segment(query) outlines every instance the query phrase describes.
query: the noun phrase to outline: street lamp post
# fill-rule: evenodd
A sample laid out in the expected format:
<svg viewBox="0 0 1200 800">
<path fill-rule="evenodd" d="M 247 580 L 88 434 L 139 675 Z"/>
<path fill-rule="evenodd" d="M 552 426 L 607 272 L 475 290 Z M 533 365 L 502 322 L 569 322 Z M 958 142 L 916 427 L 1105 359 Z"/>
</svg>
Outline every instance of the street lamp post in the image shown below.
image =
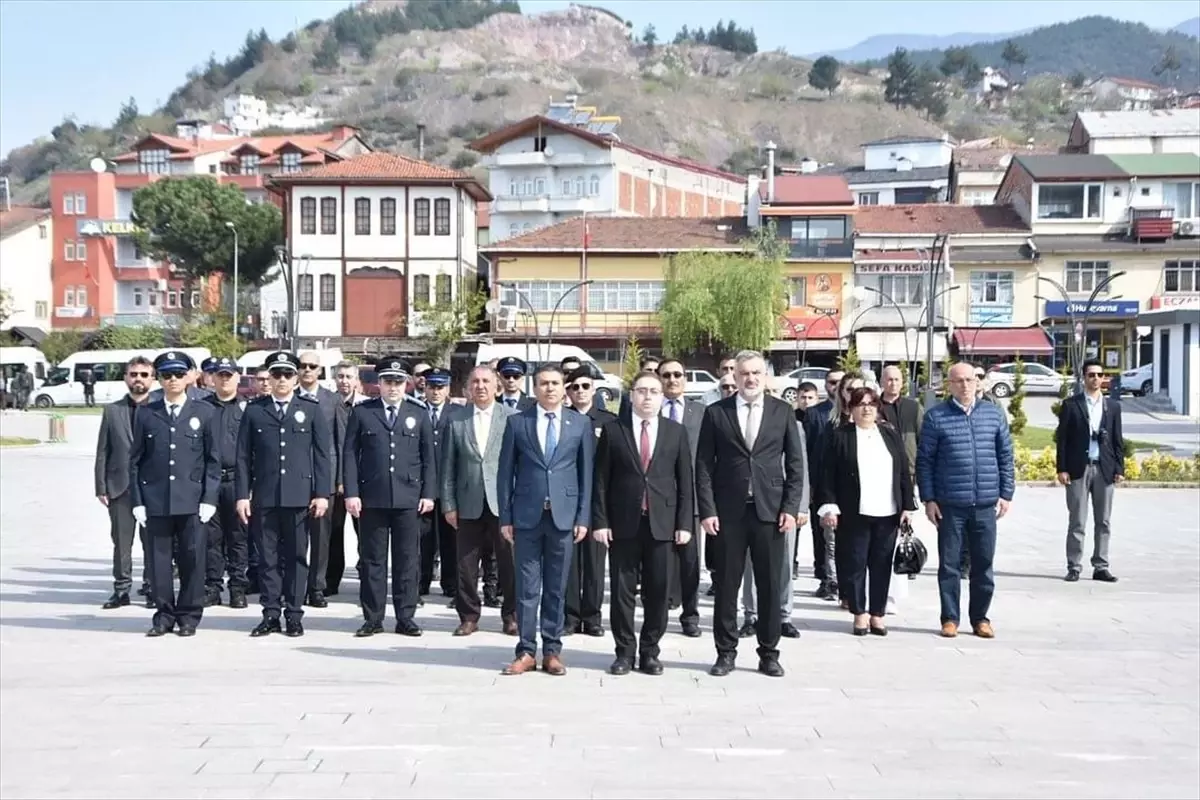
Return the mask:
<svg viewBox="0 0 1200 800">
<path fill-rule="evenodd" d="M 976 328 L 971 341 L 971 350 L 972 358 L 974 358 L 975 348 L 975 343 L 980 332 L 990 321 L 1008 316 L 1011 312 L 998 312 L 984 317 Z"/>
<path fill-rule="evenodd" d="M 552 310 L 547 335 L 547 351 L 552 346 L 555 318 L 561 304 L 566 297 L 580 288 L 594 282 L 590 279 L 578 281 L 561 294 Z"/>
<path fill-rule="evenodd" d="M 525 292 L 514 285 L 510 283 L 497 281 L 495 285 L 502 288 L 507 288 L 513 291 L 517 298 L 523 302 L 533 320 L 535 335 L 535 343 L 539 352 L 539 361 L 541 358 L 540 325 L 536 310 Z M 529 362 L 529 339 L 528 328 L 526 328 L 525 342 L 526 346 L 526 361 Z"/>
<path fill-rule="evenodd" d="M 807 348 L 810 333 L 814 329 L 824 320 L 829 320 L 830 324 L 834 325 L 835 332 L 839 332 L 835 318 L 838 314 L 837 310 L 823 309 L 813 306 L 808 307 L 817 314 L 818 318 L 816 322 L 810 326 L 805 326 L 803 341 L 803 351 L 798 355 L 799 359 L 798 367 L 804 366 L 807 362 Z"/>
<path fill-rule="evenodd" d="M 856 300 L 863 302 L 866 297 L 866 292 L 871 292 L 876 294 L 895 308 L 900 319 L 903 334 L 905 341 L 905 355 L 906 363 L 911 364 L 912 360 L 908 339 L 908 327 L 901 308 L 898 304 L 889 294 L 878 288 L 872 286 L 862 285 L 854 288 Z"/>
<path fill-rule="evenodd" d="M 1046 282 L 1056 289 L 1063 298 L 1067 315 L 1071 325 L 1072 333 L 1077 339 L 1068 351 L 1073 362 L 1072 369 L 1075 381 L 1075 389 L 1077 393 L 1082 391 L 1083 383 L 1081 371 L 1086 349 L 1088 325 L 1096 297 L 1114 280 L 1125 275 L 1126 271 L 1118 271 L 1107 276 L 1095 285 L 1084 307 L 1082 319 L 1078 316 L 1066 288 L 1058 282 L 1046 276 L 1037 275 L 1037 280 Z"/>
<path fill-rule="evenodd" d="M 239 314 L 238 301 L 239 265 L 239 247 L 238 232 L 235 224 L 231 221 L 226 221 L 224 225 L 232 231 L 234 240 L 232 298 L 233 333 L 236 339 L 239 332 L 238 316 Z"/>
</svg>

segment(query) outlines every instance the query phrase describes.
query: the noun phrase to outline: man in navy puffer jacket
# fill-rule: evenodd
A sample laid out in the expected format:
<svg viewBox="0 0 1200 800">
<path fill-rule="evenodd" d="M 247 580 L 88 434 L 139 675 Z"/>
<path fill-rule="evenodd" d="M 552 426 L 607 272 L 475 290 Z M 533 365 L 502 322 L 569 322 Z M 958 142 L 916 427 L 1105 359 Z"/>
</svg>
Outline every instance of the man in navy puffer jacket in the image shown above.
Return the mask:
<svg viewBox="0 0 1200 800">
<path fill-rule="evenodd" d="M 943 637 L 956 637 L 960 613 L 960 560 L 964 539 L 970 554 L 970 582 L 969 619 L 974 633 L 981 638 L 993 638 L 993 629 L 987 616 L 994 590 L 993 561 L 996 543 L 997 519 L 1006 515 L 1015 490 L 1013 449 L 1005 410 L 996 404 L 977 402 L 975 369 L 968 363 L 958 363 L 949 371 L 951 398 L 926 412 L 918 446 L 915 475 L 927 517 L 938 529 L 938 577 Z"/>
</svg>

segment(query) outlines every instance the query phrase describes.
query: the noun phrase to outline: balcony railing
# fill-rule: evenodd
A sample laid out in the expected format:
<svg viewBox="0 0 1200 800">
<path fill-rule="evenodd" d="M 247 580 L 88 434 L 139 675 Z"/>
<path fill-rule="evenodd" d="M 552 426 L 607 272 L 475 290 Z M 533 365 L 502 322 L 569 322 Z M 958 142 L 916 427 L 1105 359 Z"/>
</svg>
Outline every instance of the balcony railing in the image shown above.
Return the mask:
<svg viewBox="0 0 1200 800">
<path fill-rule="evenodd" d="M 820 240 L 809 239 L 789 241 L 789 260 L 817 259 L 850 259 L 853 255 L 853 241 L 849 239 L 824 239 Z"/>
<path fill-rule="evenodd" d="M 502 195 L 493 200 L 492 213 L 540 212 L 545 213 L 550 210 L 550 197 L 546 195 Z"/>
</svg>

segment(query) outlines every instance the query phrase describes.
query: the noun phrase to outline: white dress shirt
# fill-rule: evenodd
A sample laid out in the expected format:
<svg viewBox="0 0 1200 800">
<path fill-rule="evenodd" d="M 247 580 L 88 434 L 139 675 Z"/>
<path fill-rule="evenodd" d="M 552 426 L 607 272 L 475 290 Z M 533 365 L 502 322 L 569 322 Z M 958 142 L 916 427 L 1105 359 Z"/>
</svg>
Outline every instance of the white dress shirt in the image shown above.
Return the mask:
<svg viewBox="0 0 1200 800">
<path fill-rule="evenodd" d="M 494 401 L 485 408 L 480 408 L 476 406 L 473 416 L 473 426 L 477 447 L 480 453 L 483 454 L 487 444 L 489 436 L 495 408 Z"/>
<path fill-rule="evenodd" d="M 562 440 L 562 421 L 564 410 L 563 406 L 553 409 L 547 409 L 538 404 L 537 409 L 537 434 L 539 446 L 545 455 L 548 425 L 551 423 L 546 414 L 552 413 L 555 415 L 553 420 L 556 436 L 556 443 L 561 444 Z"/>
<path fill-rule="evenodd" d="M 860 499 L 859 514 L 872 517 L 889 517 L 898 513 L 895 502 L 894 482 L 895 478 L 893 458 L 884 441 L 878 427 L 864 428 L 856 426 L 857 462 L 859 477 Z"/>
<path fill-rule="evenodd" d="M 659 415 L 654 415 L 649 418 L 649 425 L 647 430 L 649 441 L 650 452 L 651 457 L 654 452 L 656 445 L 659 427 Z M 638 449 L 639 458 L 642 458 L 641 445 L 641 435 L 643 419 L 635 413 L 632 416 L 634 442 Z"/>
</svg>

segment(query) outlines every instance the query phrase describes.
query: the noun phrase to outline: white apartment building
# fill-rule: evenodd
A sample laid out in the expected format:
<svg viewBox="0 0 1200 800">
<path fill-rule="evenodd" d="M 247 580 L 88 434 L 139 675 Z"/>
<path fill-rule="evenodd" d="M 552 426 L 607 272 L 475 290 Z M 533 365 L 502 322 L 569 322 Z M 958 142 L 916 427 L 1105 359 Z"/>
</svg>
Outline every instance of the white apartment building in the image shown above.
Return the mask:
<svg viewBox="0 0 1200 800">
<path fill-rule="evenodd" d="M 1155 110 L 1095 111 L 1078 112 L 1068 136 L 1067 150 L 1071 152 L 1107 155 L 1120 154 L 1147 154 L 1190 153 L 1200 155 L 1200 107 Z"/>
<path fill-rule="evenodd" d="M 320 110 L 311 106 L 298 106 L 290 104 L 270 105 L 263 99 L 253 95 L 237 94 L 225 98 L 223 105 L 223 122 L 238 136 L 249 136 L 258 131 L 271 127 L 296 130 L 316 127 L 326 124 L 327 120 L 320 116 Z"/>
<path fill-rule="evenodd" d="M 490 207 L 490 242 L 499 241 L 583 214 L 653 217 L 701 217 L 740 216 L 744 210 L 746 178 L 693 162 L 657 153 L 622 142 L 612 131 L 616 123 L 592 124 L 591 128 L 547 116 L 533 116 L 472 142 L 470 148 L 484 155 L 480 163 L 488 169 L 490 194 L 495 198 Z M 577 109 L 587 118 L 589 109 Z M 556 105 L 551 111 L 569 110 Z"/>
<path fill-rule="evenodd" d="M 292 263 L 297 317 L 294 334 L 306 338 L 415 337 L 425 333 L 418 310 L 422 302 L 435 304 L 452 300 L 465 282 L 470 286 L 476 278 L 478 257 L 477 206 L 492 199 L 484 187 L 469 174 L 394 154 L 369 153 L 302 173 L 276 175 L 268 181 L 269 191 L 281 197 L 285 218 L 285 249 Z M 282 335 L 286 331 L 287 287 L 281 277 L 260 291 L 260 313 L 268 336 Z"/>
<path fill-rule="evenodd" d="M 47 332 L 50 328 L 53 293 L 51 266 L 53 256 L 52 215 L 50 210 L 21 206 L 10 206 L 0 211 L 0 288 L 5 296 L 7 318 L 0 325 L 0 329 L 7 331 L 17 329 L 27 330 L 34 334 Z"/>
<path fill-rule="evenodd" d="M 845 169 L 822 170 L 822 174 L 840 174 L 846 179 L 857 206 L 940 203 L 947 201 L 953 146 L 947 137 L 898 136 L 862 144 L 864 166 Z"/>
</svg>

